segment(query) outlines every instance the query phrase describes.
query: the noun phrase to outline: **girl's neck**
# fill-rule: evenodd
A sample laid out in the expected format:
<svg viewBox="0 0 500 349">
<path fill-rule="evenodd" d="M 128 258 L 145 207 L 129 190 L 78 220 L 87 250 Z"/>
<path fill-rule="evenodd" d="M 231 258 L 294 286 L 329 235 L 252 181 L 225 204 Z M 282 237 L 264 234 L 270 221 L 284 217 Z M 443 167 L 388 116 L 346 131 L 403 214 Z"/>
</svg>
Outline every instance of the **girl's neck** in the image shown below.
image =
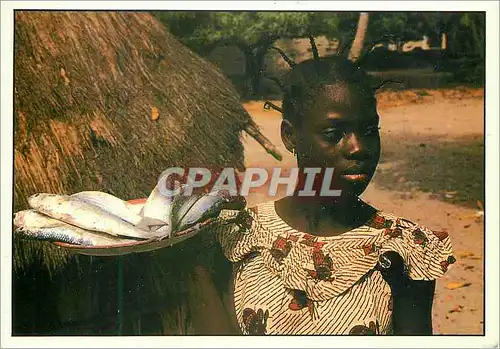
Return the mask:
<svg viewBox="0 0 500 349">
<path fill-rule="evenodd" d="M 299 211 L 305 214 L 315 215 L 319 214 L 338 215 L 348 215 L 358 209 L 363 203 L 357 196 L 333 197 L 316 197 L 308 198 L 295 195 L 289 197 L 289 204 L 292 209 L 296 211 Z"/>
<path fill-rule="evenodd" d="M 374 214 L 375 210 L 370 206 L 361 201 L 358 197 L 322 198 L 308 198 L 297 196 L 290 196 L 276 202 L 276 211 L 281 218 L 291 226 L 297 230 L 320 236 L 332 236 L 339 235 L 362 225 Z"/>
</svg>

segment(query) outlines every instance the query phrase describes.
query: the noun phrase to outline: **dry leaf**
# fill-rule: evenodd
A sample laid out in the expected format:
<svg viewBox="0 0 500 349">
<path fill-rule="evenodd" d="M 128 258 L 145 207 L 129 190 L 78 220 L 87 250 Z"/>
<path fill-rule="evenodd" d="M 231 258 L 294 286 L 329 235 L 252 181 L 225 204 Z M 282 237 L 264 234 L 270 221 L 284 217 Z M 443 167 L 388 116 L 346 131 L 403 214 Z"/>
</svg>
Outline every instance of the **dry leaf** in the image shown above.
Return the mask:
<svg viewBox="0 0 500 349">
<path fill-rule="evenodd" d="M 469 257 L 474 256 L 474 253 L 470 252 L 462 252 L 457 254 L 460 259 L 468 258 Z"/>
<path fill-rule="evenodd" d="M 460 305 L 457 306 L 448 312 L 448 313 L 461 312 L 464 307 Z"/>
<path fill-rule="evenodd" d="M 446 288 L 451 290 L 460 288 L 470 286 L 471 284 L 472 283 L 458 282 L 450 282 L 445 286 Z"/>
<path fill-rule="evenodd" d="M 151 117 L 153 121 L 156 121 L 159 117 L 159 110 L 155 107 L 153 106 L 152 108 Z"/>
</svg>

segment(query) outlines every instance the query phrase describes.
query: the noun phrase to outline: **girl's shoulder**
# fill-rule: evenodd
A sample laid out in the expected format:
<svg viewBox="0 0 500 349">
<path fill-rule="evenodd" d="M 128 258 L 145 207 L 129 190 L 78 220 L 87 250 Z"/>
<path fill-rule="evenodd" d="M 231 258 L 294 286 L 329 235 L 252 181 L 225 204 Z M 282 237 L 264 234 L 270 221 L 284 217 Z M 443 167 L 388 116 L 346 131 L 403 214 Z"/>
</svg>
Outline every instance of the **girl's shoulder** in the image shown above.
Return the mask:
<svg viewBox="0 0 500 349">
<path fill-rule="evenodd" d="M 413 279 L 418 280 L 432 280 L 440 278 L 456 261 L 453 252 L 451 240 L 449 232 L 442 230 L 432 229 L 424 225 L 403 217 L 394 214 L 378 211 L 368 224 L 372 228 L 380 231 L 380 242 L 378 246 L 378 255 L 391 251 L 397 252 L 403 259 L 407 268 L 409 276 Z"/>
<path fill-rule="evenodd" d="M 275 254 L 275 249 L 283 245 L 285 251 L 298 251 L 289 255 L 311 256 L 320 252 L 332 260 L 333 266 L 341 271 L 346 268 L 356 270 L 363 274 L 375 267 L 385 252 L 393 251 L 399 254 L 404 261 L 410 277 L 416 280 L 434 280 L 440 278 L 456 260 L 453 254 L 450 237 L 447 231 L 434 230 L 406 218 L 393 214 L 379 211 L 364 225 L 338 236 L 328 237 L 319 237 L 296 231 L 287 225 L 276 213 L 273 200 L 236 212 L 227 212 L 222 215 L 225 226 L 219 230 L 218 238 L 228 258 L 233 261 L 241 260 L 248 254 L 254 252 Z"/>
</svg>

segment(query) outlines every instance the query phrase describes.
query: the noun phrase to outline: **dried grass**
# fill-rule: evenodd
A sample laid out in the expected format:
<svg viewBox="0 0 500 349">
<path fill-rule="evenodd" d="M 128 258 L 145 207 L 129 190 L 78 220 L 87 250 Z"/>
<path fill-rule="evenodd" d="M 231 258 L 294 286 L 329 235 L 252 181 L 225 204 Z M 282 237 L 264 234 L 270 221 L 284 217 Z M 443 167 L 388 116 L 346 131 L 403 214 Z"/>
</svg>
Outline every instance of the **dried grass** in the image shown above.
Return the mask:
<svg viewBox="0 0 500 349">
<path fill-rule="evenodd" d="M 14 177 L 14 211 L 27 209 L 27 197 L 37 192 L 70 193 L 86 190 L 105 191 L 124 199 L 144 197 L 151 191 L 162 171 L 171 166 L 232 166 L 242 169 L 244 161 L 241 132 L 250 120 L 229 80 L 217 69 L 179 43 L 150 14 L 126 12 L 66 12 L 18 11 L 15 16 Z M 37 333 L 55 330 L 46 326 L 47 310 L 56 309 L 57 321 L 68 322 L 91 320 L 91 327 L 100 331 L 116 310 L 117 290 L 122 286 L 127 310 L 140 309 L 169 300 L 162 312 L 177 314 L 176 306 L 184 299 L 185 289 L 184 281 L 192 263 L 177 264 L 180 258 L 186 258 L 187 250 L 175 251 L 171 250 L 128 256 L 123 259 L 124 285 L 117 285 L 117 258 L 76 257 L 51 244 L 14 238 L 14 279 L 15 307 L 14 332 Z M 190 253 L 190 261 L 197 262 L 199 253 Z M 134 316 L 124 316 L 125 323 L 135 322 Z M 158 110 L 158 119 L 152 117 L 152 110 Z M 177 269 L 171 272 L 169 266 L 176 265 Z M 78 327 L 68 331 L 81 332 Z M 49 272 L 49 281 L 43 278 Z"/>
<path fill-rule="evenodd" d="M 176 41 L 155 18 L 146 13 L 116 12 L 65 12 L 21 11 L 16 13 L 15 34 L 15 132 L 14 161 L 15 165 L 14 192 L 15 211 L 27 208 L 27 197 L 37 192 L 70 193 L 86 190 L 106 191 L 125 199 L 143 197 L 148 194 L 162 171 L 171 166 L 233 166 L 243 169 L 243 147 L 239 136 L 250 118 L 239 102 L 239 97 L 231 84 L 220 71 Z M 156 121 L 152 117 L 152 107 L 159 113 Z"/>
</svg>

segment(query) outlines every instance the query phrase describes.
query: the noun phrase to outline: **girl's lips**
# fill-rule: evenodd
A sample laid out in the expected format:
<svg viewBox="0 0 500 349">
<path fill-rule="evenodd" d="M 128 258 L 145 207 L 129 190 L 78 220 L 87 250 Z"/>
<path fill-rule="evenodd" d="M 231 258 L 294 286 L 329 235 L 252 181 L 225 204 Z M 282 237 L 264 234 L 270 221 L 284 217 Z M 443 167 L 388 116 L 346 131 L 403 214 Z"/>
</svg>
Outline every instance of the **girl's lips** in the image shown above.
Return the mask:
<svg viewBox="0 0 500 349">
<path fill-rule="evenodd" d="M 345 174 L 341 177 L 349 181 L 365 181 L 368 179 L 368 175 L 366 174 Z"/>
</svg>

